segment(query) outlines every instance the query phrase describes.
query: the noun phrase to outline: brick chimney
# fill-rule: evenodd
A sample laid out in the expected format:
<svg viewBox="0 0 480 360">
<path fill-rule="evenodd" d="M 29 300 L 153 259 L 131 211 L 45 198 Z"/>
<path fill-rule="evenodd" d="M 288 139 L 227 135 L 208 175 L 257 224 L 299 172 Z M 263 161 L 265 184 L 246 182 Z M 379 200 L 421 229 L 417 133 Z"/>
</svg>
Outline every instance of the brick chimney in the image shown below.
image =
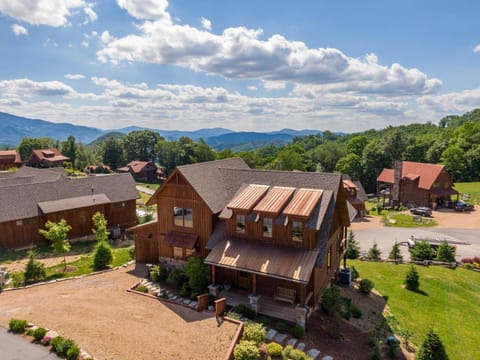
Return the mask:
<svg viewBox="0 0 480 360">
<path fill-rule="evenodd" d="M 391 190 L 391 193 L 393 202 L 393 206 L 398 206 L 400 203 L 400 182 L 402 178 L 402 164 L 403 164 L 401 160 L 395 160 L 394 165 L 394 173 L 393 186 Z"/>
</svg>

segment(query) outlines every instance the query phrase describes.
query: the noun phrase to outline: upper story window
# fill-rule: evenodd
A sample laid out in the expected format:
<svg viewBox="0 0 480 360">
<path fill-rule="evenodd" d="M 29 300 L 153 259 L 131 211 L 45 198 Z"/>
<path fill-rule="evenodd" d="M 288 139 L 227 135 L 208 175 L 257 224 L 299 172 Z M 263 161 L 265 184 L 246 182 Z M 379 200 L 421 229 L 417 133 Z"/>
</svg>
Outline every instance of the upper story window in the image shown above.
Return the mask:
<svg viewBox="0 0 480 360">
<path fill-rule="evenodd" d="M 272 237 L 273 225 L 273 219 L 271 218 L 264 218 L 263 221 L 263 236 L 266 237 L 270 238 Z"/>
<path fill-rule="evenodd" d="M 176 226 L 189 228 L 193 228 L 193 218 L 192 209 L 188 208 L 173 207 L 174 217 L 174 225 Z"/>
<path fill-rule="evenodd" d="M 293 221 L 292 224 L 292 240 L 298 242 L 302 242 L 303 238 L 303 223 L 298 221 Z"/>
<path fill-rule="evenodd" d="M 237 216 L 236 214 L 236 233 L 240 234 L 244 234 L 245 232 L 245 215 L 238 214 Z"/>
</svg>

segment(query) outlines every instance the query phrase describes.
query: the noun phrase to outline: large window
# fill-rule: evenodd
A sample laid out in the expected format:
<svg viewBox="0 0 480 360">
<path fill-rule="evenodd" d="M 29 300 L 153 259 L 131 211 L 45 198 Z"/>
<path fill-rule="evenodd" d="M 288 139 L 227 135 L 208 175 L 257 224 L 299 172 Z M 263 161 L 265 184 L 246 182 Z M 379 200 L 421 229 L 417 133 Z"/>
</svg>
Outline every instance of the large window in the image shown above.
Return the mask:
<svg viewBox="0 0 480 360">
<path fill-rule="evenodd" d="M 176 259 L 183 259 L 183 249 L 179 247 L 173 247 L 173 257 Z"/>
<path fill-rule="evenodd" d="M 273 237 L 272 236 L 273 223 L 273 219 L 271 218 L 264 218 L 263 221 L 263 236 L 269 238 Z"/>
<path fill-rule="evenodd" d="M 292 224 L 292 240 L 298 242 L 302 242 L 303 238 L 303 223 L 298 221 L 293 221 Z"/>
<path fill-rule="evenodd" d="M 244 234 L 245 232 L 245 215 L 236 215 L 236 233 L 240 234 Z"/>
<path fill-rule="evenodd" d="M 189 228 L 193 228 L 193 220 L 192 209 L 186 208 L 175 207 L 173 208 L 174 216 L 174 225 L 176 226 Z"/>
</svg>

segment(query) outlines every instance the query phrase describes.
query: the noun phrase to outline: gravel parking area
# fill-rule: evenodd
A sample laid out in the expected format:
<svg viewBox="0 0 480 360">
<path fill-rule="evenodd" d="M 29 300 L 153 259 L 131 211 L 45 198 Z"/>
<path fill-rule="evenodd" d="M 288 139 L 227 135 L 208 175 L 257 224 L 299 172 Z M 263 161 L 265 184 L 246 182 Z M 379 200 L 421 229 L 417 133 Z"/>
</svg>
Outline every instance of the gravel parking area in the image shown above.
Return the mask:
<svg viewBox="0 0 480 360">
<path fill-rule="evenodd" d="M 72 338 L 84 349 L 97 359 L 223 359 L 238 326 L 227 321 L 218 325 L 215 316 L 210 313 L 199 313 L 178 305 L 165 304 L 160 301 L 124 291 L 139 280 L 144 270 L 131 267 L 88 277 L 20 290 L 0 293 L 0 324 L 6 327 L 10 318 L 22 318 L 41 326 L 55 330 L 62 336 Z"/>
</svg>

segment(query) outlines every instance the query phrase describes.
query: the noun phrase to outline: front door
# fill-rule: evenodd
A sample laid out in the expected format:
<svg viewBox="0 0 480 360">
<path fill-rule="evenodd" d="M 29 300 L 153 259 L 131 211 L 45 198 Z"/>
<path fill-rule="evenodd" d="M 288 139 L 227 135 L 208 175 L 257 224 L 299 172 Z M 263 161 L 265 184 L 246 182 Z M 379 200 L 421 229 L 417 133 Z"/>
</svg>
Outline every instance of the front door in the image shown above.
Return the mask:
<svg viewBox="0 0 480 360">
<path fill-rule="evenodd" d="M 250 290 L 250 275 L 248 272 L 240 271 L 238 273 L 238 287 L 242 289 Z"/>
</svg>

